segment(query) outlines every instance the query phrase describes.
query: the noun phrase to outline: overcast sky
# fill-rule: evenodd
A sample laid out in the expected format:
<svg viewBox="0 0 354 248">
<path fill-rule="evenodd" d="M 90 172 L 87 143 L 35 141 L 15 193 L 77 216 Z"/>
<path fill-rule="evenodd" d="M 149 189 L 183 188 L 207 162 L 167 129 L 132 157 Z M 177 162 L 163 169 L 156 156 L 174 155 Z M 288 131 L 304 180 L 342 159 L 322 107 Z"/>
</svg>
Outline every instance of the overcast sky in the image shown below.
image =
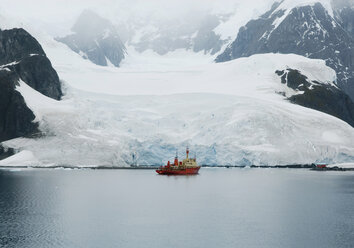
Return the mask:
<svg viewBox="0 0 354 248">
<path fill-rule="evenodd" d="M 185 15 L 191 13 L 195 15 L 202 15 L 207 12 L 219 12 L 224 13 L 231 12 L 236 9 L 238 5 L 247 5 L 251 8 L 259 9 L 260 6 L 270 6 L 274 0 L 182 0 L 0 0 L 0 15 L 10 16 L 15 18 L 33 22 L 33 24 L 53 26 L 53 28 L 60 28 L 60 24 L 64 30 L 69 25 L 71 26 L 80 13 L 85 9 L 91 9 L 115 22 L 119 22 L 133 18 L 137 19 L 140 18 L 143 20 L 147 18 L 168 19 L 181 18 Z"/>
<path fill-rule="evenodd" d="M 87 8 L 97 10 L 97 11 L 108 15 L 119 14 L 123 16 L 126 15 L 144 15 L 148 13 L 154 12 L 158 15 L 169 17 L 177 16 L 190 11 L 195 11 L 199 12 L 212 9 L 225 11 L 233 8 L 233 6 L 240 4 L 245 4 L 246 0 L 31 0 L 0 0 L 0 8 L 26 16 L 36 17 L 41 19 L 45 18 L 48 20 L 59 19 L 76 15 L 84 9 Z M 272 2 L 275 0 L 247 0 L 247 3 L 251 8 L 256 6 L 265 2 Z"/>
<path fill-rule="evenodd" d="M 30 22 L 34 25 L 41 27 L 54 35 L 61 35 L 69 30 L 80 13 L 85 9 L 89 9 L 94 10 L 103 16 L 117 23 L 128 20 L 135 19 L 141 19 L 143 23 L 148 19 L 155 18 L 159 20 L 167 19 L 184 18 L 185 15 L 192 13 L 196 16 L 204 14 L 208 12 L 221 13 L 234 12 L 242 15 L 242 10 L 246 7 L 254 10 L 256 15 L 261 14 L 261 12 L 270 7 L 276 0 L 0 0 L 0 15 L 10 16 L 20 21 L 23 19 L 26 23 Z M 353 4 L 354 0 L 335 0 L 339 2 L 345 2 Z"/>
<path fill-rule="evenodd" d="M 99 11 L 111 15 L 114 13 L 123 15 L 140 14 L 144 15 L 145 13 L 155 11 L 159 14 L 169 16 L 174 16 L 179 15 L 188 11 L 204 11 L 210 9 L 223 10 L 232 9 L 234 5 L 242 4 L 246 4 L 251 8 L 256 8 L 257 5 L 266 3 L 268 5 L 276 0 L 0 0 L 0 8 L 26 16 L 31 16 L 35 17 L 52 19 L 64 18 L 67 16 L 78 15 L 79 12 L 86 8 L 95 9 Z M 354 3 L 354 0 L 334 0 L 340 2 Z"/>
</svg>

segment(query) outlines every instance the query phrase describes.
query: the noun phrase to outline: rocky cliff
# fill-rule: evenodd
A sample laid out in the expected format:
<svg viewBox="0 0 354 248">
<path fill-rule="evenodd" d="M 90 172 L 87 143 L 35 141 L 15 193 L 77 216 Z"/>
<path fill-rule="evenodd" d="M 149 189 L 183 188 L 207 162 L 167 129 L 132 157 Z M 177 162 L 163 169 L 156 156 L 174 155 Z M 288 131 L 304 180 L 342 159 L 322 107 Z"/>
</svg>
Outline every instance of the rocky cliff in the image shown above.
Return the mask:
<svg viewBox="0 0 354 248">
<path fill-rule="evenodd" d="M 289 68 L 280 71 L 276 71 L 276 73 L 281 79 L 281 83 L 286 85 L 297 93 L 287 97 L 285 93 L 283 93 L 287 98 L 291 102 L 302 106 L 320 111 L 334 116 L 346 122 L 354 127 L 354 104 L 350 97 L 333 84 L 326 84 L 322 82 L 312 81 L 310 80 L 298 70 Z"/>
<path fill-rule="evenodd" d="M 61 85 L 57 74 L 38 41 L 23 29 L 13 29 L 9 30 L 0 30 L 0 123 L 0 142 L 18 137 L 34 135 L 38 133 L 38 123 L 34 123 L 35 117 L 32 111 L 28 108 L 24 99 L 20 93 L 16 89 L 19 81 L 22 80 L 34 89 L 43 94 L 54 99 L 58 100 L 62 97 Z"/>
<path fill-rule="evenodd" d="M 274 5 L 270 11 L 266 13 L 258 19 L 252 20 L 239 30 L 237 38 L 230 44 L 226 50 L 217 57 L 216 61 L 221 62 L 262 53 L 293 53 L 305 56 L 311 58 L 321 59 L 325 60 L 327 65 L 335 70 L 337 74 L 337 85 L 354 100 L 354 42 L 352 34 L 351 36 L 353 18 L 350 11 L 342 11 L 342 21 L 340 21 L 333 15 L 320 3 L 306 5 L 302 5 L 289 9 L 284 8 L 284 1 Z"/>
<path fill-rule="evenodd" d="M 6 68 L 11 71 L 16 73 L 19 77 L 21 79 L 34 89 L 47 96 L 57 100 L 61 99 L 62 93 L 59 78 L 38 41 L 23 29 L 0 30 L 0 65 L 2 69 Z"/>
<path fill-rule="evenodd" d="M 35 117 L 31 110 L 27 106 L 24 99 L 18 91 L 16 91 L 16 85 L 19 79 L 18 75 L 14 72 L 4 69 L 0 71 L 0 137 L 0 141 L 11 139 L 17 137 L 30 135 L 38 132 L 38 124 L 33 122 Z"/>
</svg>

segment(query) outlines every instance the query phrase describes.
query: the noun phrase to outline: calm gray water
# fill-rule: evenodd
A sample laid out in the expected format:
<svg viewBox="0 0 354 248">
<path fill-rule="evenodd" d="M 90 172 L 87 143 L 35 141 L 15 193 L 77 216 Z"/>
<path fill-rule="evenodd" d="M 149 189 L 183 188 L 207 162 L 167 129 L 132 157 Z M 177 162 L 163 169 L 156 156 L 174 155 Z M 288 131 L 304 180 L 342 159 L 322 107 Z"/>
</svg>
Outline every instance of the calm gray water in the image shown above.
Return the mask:
<svg viewBox="0 0 354 248">
<path fill-rule="evenodd" d="M 26 170 L 17 171 L 0 170 L 0 247 L 28 247 L 33 248 L 46 247 L 130 247 L 134 248 L 143 247 L 163 248 L 168 247 L 306 247 L 354 247 L 354 172 L 317 172 L 305 170 L 277 169 L 212 169 L 202 168 L 198 176 L 158 176 L 151 170 Z"/>
</svg>

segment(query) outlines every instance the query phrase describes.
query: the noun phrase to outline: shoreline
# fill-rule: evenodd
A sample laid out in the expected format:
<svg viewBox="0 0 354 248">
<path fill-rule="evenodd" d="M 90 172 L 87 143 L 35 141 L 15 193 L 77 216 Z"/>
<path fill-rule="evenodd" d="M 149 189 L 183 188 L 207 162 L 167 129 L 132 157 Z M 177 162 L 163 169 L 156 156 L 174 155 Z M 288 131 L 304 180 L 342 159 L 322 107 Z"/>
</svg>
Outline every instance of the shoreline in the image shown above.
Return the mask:
<svg viewBox="0 0 354 248">
<path fill-rule="evenodd" d="M 87 169 L 92 170 L 155 170 L 159 168 L 159 166 L 150 166 L 146 165 L 140 166 L 85 166 L 65 166 L 59 165 L 57 166 L 0 166 L 0 169 L 62 169 L 83 170 Z M 242 169 L 242 168 L 259 169 L 307 169 L 315 171 L 354 171 L 354 168 L 331 167 L 321 169 L 317 169 L 317 168 L 310 164 L 297 164 L 295 165 L 273 165 L 275 166 L 267 165 L 263 165 L 241 166 L 237 166 L 221 165 L 217 166 L 203 165 L 200 167 L 205 168 L 222 168 L 229 169 L 233 168 Z"/>
</svg>

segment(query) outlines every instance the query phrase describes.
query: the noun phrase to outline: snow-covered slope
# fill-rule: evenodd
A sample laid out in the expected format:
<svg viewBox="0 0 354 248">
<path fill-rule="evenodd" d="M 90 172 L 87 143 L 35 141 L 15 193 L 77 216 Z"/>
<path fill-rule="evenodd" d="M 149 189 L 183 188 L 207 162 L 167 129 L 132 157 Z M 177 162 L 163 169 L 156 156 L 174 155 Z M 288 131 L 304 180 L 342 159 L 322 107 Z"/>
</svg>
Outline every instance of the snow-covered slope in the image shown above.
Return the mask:
<svg viewBox="0 0 354 248">
<path fill-rule="evenodd" d="M 212 56 L 179 49 L 161 56 L 149 50 L 138 54 L 133 46 L 128 47 L 128 55 L 119 68 L 97 66 L 82 58 L 63 44 L 58 43 L 44 32 L 39 32 L 30 25 L 26 27 L 39 41 L 64 83 L 64 97 L 62 101 L 56 101 L 45 97 L 32 89 L 23 80 L 17 88 L 40 123 L 40 128 L 44 136 L 36 139 L 18 138 L 3 144 L 23 152 L 7 160 L 0 161 L 0 165 L 36 166 L 63 165 L 94 166 L 105 165 L 122 166 L 131 164 L 150 165 L 165 162 L 173 157 L 176 149 L 183 151 L 188 144 L 192 151 L 196 151 L 199 163 L 213 165 L 227 164 L 234 165 L 269 164 L 267 165 L 321 162 L 352 162 L 354 158 L 354 130 L 346 123 L 332 116 L 292 104 L 278 93 L 285 92 L 287 97 L 301 93 L 282 84 L 275 70 L 297 69 L 311 80 L 331 85 L 336 78 L 335 72 L 325 65 L 325 61 L 308 59 L 297 55 L 261 54 L 220 64 L 212 64 Z M 226 24 L 223 28 L 213 30 L 221 34 L 228 29 Z M 242 25 L 242 21 L 230 18 L 238 25 Z"/>
<path fill-rule="evenodd" d="M 172 157 L 176 149 L 183 150 L 188 144 L 197 154 L 200 163 L 213 165 L 228 164 L 234 165 L 311 163 L 315 161 L 342 162 L 352 161 L 354 157 L 354 130 L 346 123 L 334 117 L 289 103 L 280 95 L 274 92 L 288 90 L 290 94 L 298 94 L 280 83 L 275 71 L 289 67 L 296 68 L 311 79 L 330 84 L 335 78 L 335 72 L 319 60 L 312 60 L 296 55 L 264 54 L 236 60 L 221 64 L 208 64 L 196 66 L 181 66 L 181 63 L 159 68 L 158 63 L 166 63 L 156 59 L 152 66 L 141 70 L 130 68 L 120 69 L 100 67 L 90 64 L 91 67 L 80 67 L 81 82 L 73 64 L 70 71 L 64 59 L 53 61 L 61 76 L 65 79 L 67 87 L 65 99 L 58 103 L 35 93 L 22 82 L 18 88 L 28 105 L 41 120 L 40 128 L 47 136 L 40 139 L 29 139 L 23 138 L 7 141 L 5 145 L 30 152 L 32 166 L 35 159 L 39 161 L 38 165 L 70 165 L 91 166 L 108 165 L 119 166 L 133 164 L 158 164 Z M 19 165 L 27 164 L 20 160 Z M 7 165 L 4 160 L 0 165 Z"/>
<path fill-rule="evenodd" d="M 334 14 L 330 1 L 324 0 L 317 1 L 307 0 L 294 1 L 286 0 L 273 6 L 270 11 L 266 12 L 258 19 L 249 21 L 245 26 L 240 29 L 236 38 L 216 59 L 217 62 L 229 61 L 229 60 L 261 53 L 281 53 L 285 54 L 292 53 L 298 54 L 306 57 L 325 60 L 327 65 L 332 68 L 337 72 L 337 84 L 353 101 L 354 97 L 354 76 L 353 71 L 354 45 L 354 41 L 349 27 L 351 22 L 350 15 L 348 20 L 346 14 L 342 16 L 343 20 L 339 20 Z"/>
</svg>

